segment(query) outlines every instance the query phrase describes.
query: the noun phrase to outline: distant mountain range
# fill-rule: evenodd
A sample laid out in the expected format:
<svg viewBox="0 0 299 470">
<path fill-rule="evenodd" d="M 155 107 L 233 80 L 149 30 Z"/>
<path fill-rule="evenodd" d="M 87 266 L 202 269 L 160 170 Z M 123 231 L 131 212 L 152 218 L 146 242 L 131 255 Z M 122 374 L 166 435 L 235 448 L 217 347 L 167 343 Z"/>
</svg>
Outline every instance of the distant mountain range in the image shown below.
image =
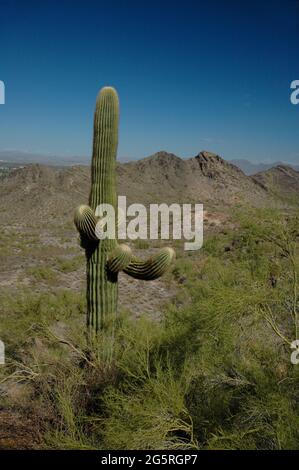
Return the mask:
<svg viewBox="0 0 299 470">
<path fill-rule="evenodd" d="M 136 202 L 145 204 L 166 202 L 167 203 L 203 203 L 206 209 L 218 213 L 232 206 L 243 204 L 258 207 L 270 207 L 278 204 L 284 200 L 297 198 L 299 193 L 299 173 L 290 167 L 280 166 L 248 177 L 235 165 L 210 152 L 203 151 L 190 159 L 182 159 L 173 154 L 160 152 L 141 160 L 124 163 L 117 162 L 118 194 L 127 196 L 127 204 Z M 0 179 L 0 191 L 1 207 L 0 222 L 4 224 L 10 222 L 12 212 L 18 223 L 42 224 L 59 221 L 63 223 L 72 221 L 73 208 L 87 201 L 90 185 L 90 169 L 88 165 L 63 166 L 65 167 L 49 166 L 34 163 L 7 170 Z"/>
<path fill-rule="evenodd" d="M 32 163 L 38 163 L 46 165 L 61 166 L 67 166 L 79 164 L 87 164 L 89 158 L 82 156 L 70 156 L 48 155 L 36 153 L 27 152 L 11 150 L 0 151 L 0 166 L 6 166 L 4 165 L 12 166 L 13 164 L 24 165 Z"/>
<path fill-rule="evenodd" d="M 87 165 L 90 161 L 90 156 L 70 156 L 48 155 L 43 154 L 10 150 L 6 150 L 4 151 L 0 151 L 0 166 L 12 166 L 15 164 L 20 165 L 24 164 L 37 163 L 56 166 L 69 166 L 81 164 L 82 165 Z M 247 175 L 253 175 L 270 169 L 279 166 L 289 166 L 299 172 L 299 163 L 295 164 L 279 161 L 267 163 L 255 163 L 245 159 L 233 159 L 227 161 L 238 167 Z M 126 162 L 130 160 L 126 158 L 121 158 L 120 162 Z"/>
<path fill-rule="evenodd" d="M 270 169 L 279 166 L 287 166 L 292 168 L 297 171 L 299 171 L 299 164 L 286 163 L 286 162 L 279 161 L 268 163 L 254 163 L 248 160 L 242 159 L 236 159 L 232 160 L 229 160 L 231 163 L 237 166 L 247 175 L 254 175 L 254 174 L 269 170 Z"/>
</svg>

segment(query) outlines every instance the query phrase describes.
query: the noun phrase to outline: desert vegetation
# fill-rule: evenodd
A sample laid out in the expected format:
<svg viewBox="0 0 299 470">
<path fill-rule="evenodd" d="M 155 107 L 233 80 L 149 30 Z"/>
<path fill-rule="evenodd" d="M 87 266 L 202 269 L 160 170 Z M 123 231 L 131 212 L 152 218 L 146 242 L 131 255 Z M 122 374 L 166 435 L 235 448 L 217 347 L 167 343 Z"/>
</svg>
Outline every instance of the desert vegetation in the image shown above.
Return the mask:
<svg viewBox="0 0 299 470">
<path fill-rule="evenodd" d="M 175 287 L 176 294 L 161 310 L 159 320 L 141 311 L 138 318 L 120 305 L 118 317 L 114 327 L 100 331 L 98 340 L 91 344 L 85 334 L 85 298 L 83 290 L 76 293 L 65 289 L 58 290 L 50 284 L 46 292 L 30 292 L 23 288 L 16 294 L 1 293 L 1 338 L 5 341 L 7 362 L 5 368 L 0 368 L 1 410 L 16 415 L 24 423 L 34 416 L 34 435 L 30 432 L 24 447 L 82 449 L 292 449 L 298 447 L 299 430 L 298 388 L 299 368 L 290 361 L 290 344 L 297 336 L 297 293 L 299 225 L 298 211 L 295 206 L 287 210 L 236 208 L 231 211 L 230 223 L 209 233 L 201 250 L 187 254 L 176 242 L 177 259 L 164 281 Z M 19 432 L 5 439 L 0 440 L 2 447 L 13 447 Z"/>
</svg>

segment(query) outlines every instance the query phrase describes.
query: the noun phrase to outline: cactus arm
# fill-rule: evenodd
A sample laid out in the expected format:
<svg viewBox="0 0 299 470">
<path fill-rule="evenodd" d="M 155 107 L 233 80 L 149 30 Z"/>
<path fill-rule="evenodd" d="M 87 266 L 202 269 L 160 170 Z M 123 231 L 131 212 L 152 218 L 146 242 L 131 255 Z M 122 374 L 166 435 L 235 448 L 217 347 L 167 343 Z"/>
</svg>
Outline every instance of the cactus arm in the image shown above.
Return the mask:
<svg viewBox="0 0 299 470">
<path fill-rule="evenodd" d="M 74 215 L 74 222 L 77 229 L 81 237 L 81 238 L 89 240 L 97 240 L 96 236 L 95 231 L 97 220 L 92 209 L 86 205 L 81 205 L 76 208 Z"/>
<path fill-rule="evenodd" d="M 107 264 L 108 269 L 113 273 L 116 273 L 125 268 L 130 264 L 132 257 L 132 252 L 129 246 L 124 244 L 119 244 L 116 248 L 111 254 L 108 259 Z"/>
<path fill-rule="evenodd" d="M 124 272 L 134 278 L 144 280 L 153 280 L 158 278 L 164 274 L 167 270 L 175 257 L 175 251 L 171 248 L 167 247 L 162 249 L 154 256 L 144 261 L 137 259 L 139 258 L 134 257 L 127 267 L 123 269 Z"/>
</svg>

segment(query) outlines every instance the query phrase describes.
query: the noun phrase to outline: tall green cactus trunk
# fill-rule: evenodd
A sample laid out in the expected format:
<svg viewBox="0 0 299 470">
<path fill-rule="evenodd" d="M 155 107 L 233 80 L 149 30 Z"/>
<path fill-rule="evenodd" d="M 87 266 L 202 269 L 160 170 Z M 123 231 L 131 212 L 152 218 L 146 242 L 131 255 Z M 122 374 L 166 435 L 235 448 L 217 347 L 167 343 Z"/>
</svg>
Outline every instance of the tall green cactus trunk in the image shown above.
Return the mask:
<svg viewBox="0 0 299 470">
<path fill-rule="evenodd" d="M 114 319 L 117 312 L 117 281 L 118 273 L 121 269 L 127 274 L 137 279 L 152 280 L 161 276 L 168 268 L 174 256 L 174 251 L 170 248 L 164 248 L 156 255 L 143 262 L 133 256 L 130 248 L 126 245 L 117 243 L 116 239 L 107 238 L 99 240 L 96 234 L 96 225 L 99 219 L 96 213 L 97 207 L 101 204 L 108 204 L 112 206 L 117 216 L 116 171 L 115 172 L 118 137 L 119 106 L 117 92 L 112 87 L 104 87 L 100 92 L 97 99 L 94 121 L 93 155 L 91 169 L 91 187 L 89 199 L 89 206 L 83 205 L 79 206 L 75 212 L 74 222 L 79 232 L 81 240 L 81 246 L 85 248 L 87 264 L 87 324 L 90 330 L 96 332 Z"/>
<path fill-rule="evenodd" d="M 100 204 L 109 204 L 113 206 L 115 211 L 117 210 L 116 203 L 117 198 L 116 191 L 116 174 L 115 170 L 118 139 L 119 106 L 117 94 L 113 88 L 105 87 L 100 92 L 97 99 L 94 122 L 93 152 L 91 170 L 91 187 L 89 199 L 89 204 L 94 213 Z M 102 327 L 109 318 L 116 313 L 117 307 L 117 273 L 110 273 L 106 268 L 109 253 L 116 247 L 117 242 L 107 238 L 95 244 L 93 251 L 87 253 L 87 325 L 97 330 Z"/>
</svg>

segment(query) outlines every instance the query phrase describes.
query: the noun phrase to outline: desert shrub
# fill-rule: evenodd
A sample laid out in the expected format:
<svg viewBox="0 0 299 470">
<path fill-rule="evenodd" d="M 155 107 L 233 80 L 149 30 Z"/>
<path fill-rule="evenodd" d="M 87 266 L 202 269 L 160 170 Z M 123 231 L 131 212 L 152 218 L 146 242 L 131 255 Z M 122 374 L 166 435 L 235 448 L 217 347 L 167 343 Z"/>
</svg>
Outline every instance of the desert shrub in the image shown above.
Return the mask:
<svg viewBox="0 0 299 470">
<path fill-rule="evenodd" d="M 81 267 L 84 266 L 84 256 L 82 255 L 79 256 L 75 256 L 71 258 L 67 259 L 63 258 L 59 258 L 57 259 L 55 264 L 56 264 L 58 270 L 65 273 L 69 273 L 77 270 Z"/>
<path fill-rule="evenodd" d="M 1 293 L 0 298 L 1 309 L 0 312 L 0 337 L 4 341 L 8 355 L 20 357 L 20 351 L 24 346 L 32 343 L 32 341 L 41 325 L 49 326 L 56 322 L 73 322 L 75 317 L 80 317 L 83 321 L 83 316 L 85 301 L 84 296 L 65 290 L 58 291 L 51 293 L 45 293 L 39 294 L 33 293 L 29 290 L 23 290 L 16 295 L 11 293 Z"/>
<path fill-rule="evenodd" d="M 26 273 L 32 277 L 33 277 L 36 282 L 45 281 L 50 282 L 48 281 L 53 281 L 56 279 L 57 275 L 53 269 L 46 266 L 35 266 L 27 268 Z"/>
<path fill-rule="evenodd" d="M 4 321 L 3 333 L 8 343 L 8 353 L 36 371 L 34 399 L 43 410 L 47 409 L 49 417 L 45 435 L 45 445 L 52 448 L 168 449 L 181 448 L 218 449 L 296 449 L 299 439 L 299 404 L 298 400 L 299 370 L 290 361 L 289 339 L 295 339 L 294 317 L 298 308 L 296 293 L 298 266 L 298 241 L 297 216 L 293 213 L 275 215 L 271 212 L 250 212 L 235 214 L 236 231 L 226 232 L 224 240 L 216 240 L 214 250 L 212 235 L 207 247 L 192 257 L 178 258 L 171 275 L 175 283 L 183 278 L 176 299 L 168 305 L 159 323 L 143 317 L 137 320 L 122 312 L 113 329 L 101 332 L 95 343 L 88 342 L 83 327 L 84 298 L 69 292 L 62 293 L 57 297 L 47 294 L 35 297 L 23 296 L 22 300 L 5 299 L 1 317 Z M 9 337 L 11 331 L 15 331 L 15 340 Z M 31 341 L 33 337 L 39 340 L 38 345 Z M 25 338 L 31 338 L 28 345 Z"/>
</svg>

